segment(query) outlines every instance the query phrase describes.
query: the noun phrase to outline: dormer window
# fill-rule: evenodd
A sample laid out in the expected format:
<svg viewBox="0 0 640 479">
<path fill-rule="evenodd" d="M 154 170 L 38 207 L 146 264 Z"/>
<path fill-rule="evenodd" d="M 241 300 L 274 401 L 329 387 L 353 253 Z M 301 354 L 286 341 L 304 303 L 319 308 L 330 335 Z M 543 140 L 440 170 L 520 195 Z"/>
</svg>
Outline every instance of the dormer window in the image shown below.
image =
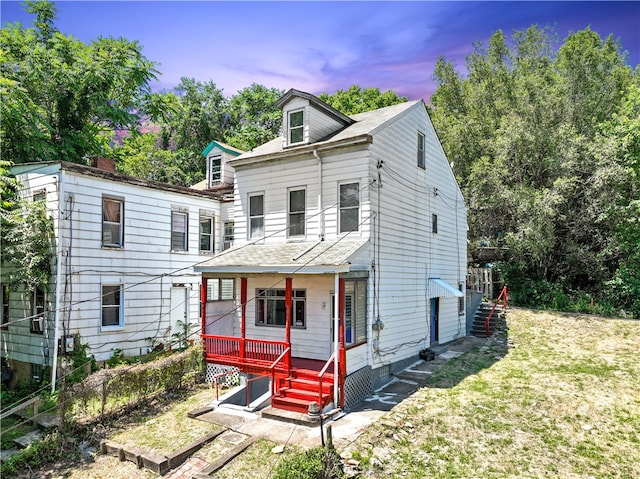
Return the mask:
<svg viewBox="0 0 640 479">
<path fill-rule="evenodd" d="M 288 113 L 288 141 L 290 145 L 303 142 L 304 138 L 304 110 L 296 110 Z"/>
<path fill-rule="evenodd" d="M 211 157 L 210 158 L 210 187 L 215 186 L 221 184 L 221 171 L 222 155 L 216 155 Z"/>
</svg>

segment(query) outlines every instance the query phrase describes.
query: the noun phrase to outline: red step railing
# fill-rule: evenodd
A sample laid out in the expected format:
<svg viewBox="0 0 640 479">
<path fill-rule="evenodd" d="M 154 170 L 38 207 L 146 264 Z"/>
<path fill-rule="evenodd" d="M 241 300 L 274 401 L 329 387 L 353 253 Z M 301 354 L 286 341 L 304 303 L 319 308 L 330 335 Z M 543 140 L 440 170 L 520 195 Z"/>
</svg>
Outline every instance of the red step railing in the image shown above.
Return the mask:
<svg viewBox="0 0 640 479">
<path fill-rule="evenodd" d="M 498 304 L 502 301 L 503 303 L 503 312 L 505 312 L 507 308 L 507 286 L 505 285 L 502 290 L 500 294 L 496 300 L 492 309 L 488 316 L 485 319 L 486 338 L 490 337 L 490 321 L 493 314 Z"/>
</svg>

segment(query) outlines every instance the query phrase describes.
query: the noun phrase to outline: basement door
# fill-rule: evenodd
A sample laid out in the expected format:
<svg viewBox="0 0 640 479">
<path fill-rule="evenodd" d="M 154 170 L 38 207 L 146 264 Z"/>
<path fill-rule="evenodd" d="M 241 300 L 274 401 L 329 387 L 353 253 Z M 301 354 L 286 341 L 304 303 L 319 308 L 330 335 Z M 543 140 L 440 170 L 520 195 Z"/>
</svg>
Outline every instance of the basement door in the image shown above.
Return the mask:
<svg viewBox="0 0 640 479">
<path fill-rule="evenodd" d="M 170 298 L 170 326 L 171 328 L 169 341 L 176 347 L 184 347 L 185 345 L 179 343 L 179 338 L 186 339 L 185 328 L 189 322 L 188 311 L 189 307 L 188 294 L 188 288 L 183 286 L 176 286 L 171 287 Z M 180 336 L 173 336 L 177 334 Z"/>
<path fill-rule="evenodd" d="M 439 298 L 430 298 L 430 341 L 432 344 L 439 342 Z"/>
</svg>

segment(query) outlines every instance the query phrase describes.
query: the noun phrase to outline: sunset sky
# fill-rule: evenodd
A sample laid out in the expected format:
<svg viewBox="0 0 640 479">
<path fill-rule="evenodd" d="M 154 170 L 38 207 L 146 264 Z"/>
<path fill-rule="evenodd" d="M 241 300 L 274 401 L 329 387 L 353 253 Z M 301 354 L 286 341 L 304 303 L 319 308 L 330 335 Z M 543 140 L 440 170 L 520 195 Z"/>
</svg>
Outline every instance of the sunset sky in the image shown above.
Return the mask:
<svg viewBox="0 0 640 479">
<path fill-rule="evenodd" d="M 561 43 L 569 33 L 589 27 L 604 37 L 610 34 L 620 39 L 623 49 L 629 51 L 628 62 L 633 68 L 640 63 L 640 2 L 471 2 L 315 2 L 111 1 L 58 1 L 58 30 L 87 42 L 99 36 L 123 37 L 141 42 L 144 56 L 159 63 L 160 76 L 153 89 L 172 89 L 183 75 L 201 81 L 212 81 L 229 96 L 254 83 L 285 89 L 294 88 L 316 94 L 348 88 L 352 84 L 384 90 L 391 89 L 412 99 L 428 99 L 435 88 L 432 78 L 434 65 L 439 55 L 453 61 L 463 70 L 465 56 L 470 54 L 476 41 L 486 43 L 492 33 L 501 28 L 509 38 L 514 30 L 524 29 L 533 24 L 554 27 Z M 33 18 L 23 10 L 22 3 L 2 0 L 0 11 L 2 23 L 19 21 L 28 27 Z"/>
</svg>

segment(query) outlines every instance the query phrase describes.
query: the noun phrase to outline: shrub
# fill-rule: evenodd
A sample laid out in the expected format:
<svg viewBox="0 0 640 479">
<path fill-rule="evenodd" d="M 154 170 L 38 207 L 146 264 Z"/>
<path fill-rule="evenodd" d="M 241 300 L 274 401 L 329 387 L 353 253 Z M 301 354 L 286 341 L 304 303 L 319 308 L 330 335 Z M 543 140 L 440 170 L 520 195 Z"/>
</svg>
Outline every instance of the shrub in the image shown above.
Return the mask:
<svg viewBox="0 0 640 479">
<path fill-rule="evenodd" d="M 341 459 L 335 449 L 329 447 L 325 448 L 320 447 L 316 447 L 299 454 L 295 454 L 283 460 L 279 463 L 274 475 L 274 479 L 336 479 L 345 477 Z"/>
</svg>

